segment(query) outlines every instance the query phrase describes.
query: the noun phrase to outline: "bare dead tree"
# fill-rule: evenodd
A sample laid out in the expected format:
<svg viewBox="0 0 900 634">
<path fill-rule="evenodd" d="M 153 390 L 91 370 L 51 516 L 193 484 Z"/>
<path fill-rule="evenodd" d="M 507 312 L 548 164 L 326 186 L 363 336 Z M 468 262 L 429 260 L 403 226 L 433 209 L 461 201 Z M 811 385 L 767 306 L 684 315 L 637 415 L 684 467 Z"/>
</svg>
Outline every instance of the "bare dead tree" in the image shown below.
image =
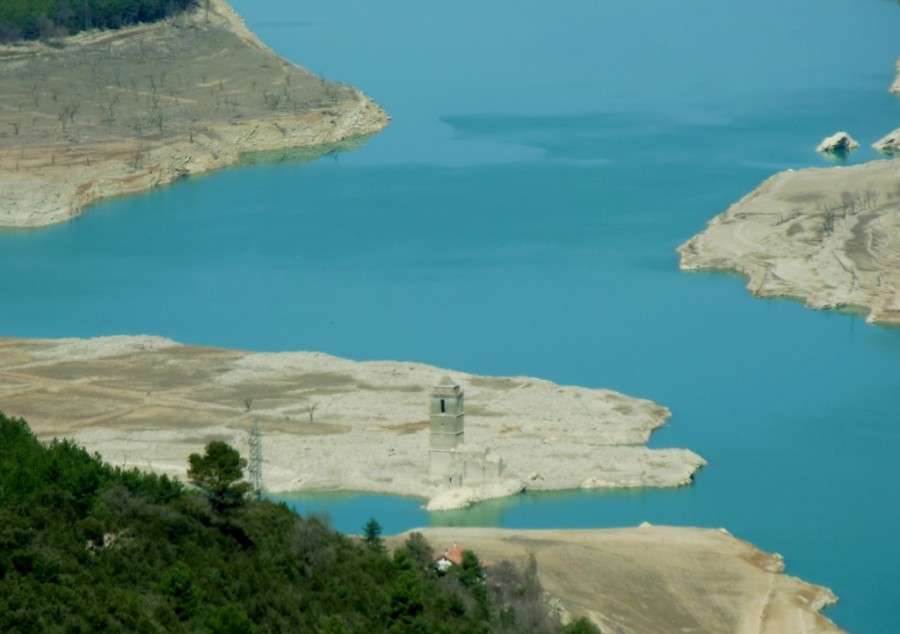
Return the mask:
<svg viewBox="0 0 900 634">
<path fill-rule="evenodd" d="M 315 412 L 318 408 L 320 404 L 304 400 L 304 408 L 308 415 L 310 423 L 315 423 Z"/>
</svg>

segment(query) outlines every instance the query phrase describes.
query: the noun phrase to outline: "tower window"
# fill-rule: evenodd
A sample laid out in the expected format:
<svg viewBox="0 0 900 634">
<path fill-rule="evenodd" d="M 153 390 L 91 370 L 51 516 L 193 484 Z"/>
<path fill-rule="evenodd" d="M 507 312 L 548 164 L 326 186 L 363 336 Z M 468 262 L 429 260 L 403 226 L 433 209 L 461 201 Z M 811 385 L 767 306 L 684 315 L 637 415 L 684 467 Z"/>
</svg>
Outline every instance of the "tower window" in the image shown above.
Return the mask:
<svg viewBox="0 0 900 634">
<path fill-rule="evenodd" d="M 445 400 L 443 399 L 441 399 L 440 403 L 441 413 L 445 413 L 446 411 Z"/>
</svg>

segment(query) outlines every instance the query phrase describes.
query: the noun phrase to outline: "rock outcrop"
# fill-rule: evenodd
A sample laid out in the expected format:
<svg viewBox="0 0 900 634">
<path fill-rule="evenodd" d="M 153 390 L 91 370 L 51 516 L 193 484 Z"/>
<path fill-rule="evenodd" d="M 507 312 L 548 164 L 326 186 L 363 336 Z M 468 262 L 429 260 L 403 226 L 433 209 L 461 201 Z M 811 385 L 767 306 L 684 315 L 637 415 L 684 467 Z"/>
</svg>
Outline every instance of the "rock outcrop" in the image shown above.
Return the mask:
<svg viewBox="0 0 900 634">
<path fill-rule="evenodd" d="M 889 133 L 874 143 L 872 147 L 876 150 L 889 155 L 900 153 L 900 127 L 892 132 Z"/>
<path fill-rule="evenodd" d="M 845 131 L 840 131 L 824 139 L 816 148 L 817 152 L 830 153 L 844 153 L 852 151 L 859 147 L 859 143 L 855 140 Z"/>
<path fill-rule="evenodd" d="M 900 160 L 875 161 L 852 167 L 819 168 L 780 172 L 708 223 L 705 230 L 678 248 L 682 270 L 708 269 L 737 272 L 749 278 L 748 288 L 757 296 L 801 298 L 811 308 L 859 308 L 867 312 L 867 322 L 900 325 Z"/>
<path fill-rule="evenodd" d="M 898 60 L 896 65 L 897 75 L 895 80 L 889 90 L 890 92 L 895 93 L 900 93 L 900 60 Z"/>
</svg>

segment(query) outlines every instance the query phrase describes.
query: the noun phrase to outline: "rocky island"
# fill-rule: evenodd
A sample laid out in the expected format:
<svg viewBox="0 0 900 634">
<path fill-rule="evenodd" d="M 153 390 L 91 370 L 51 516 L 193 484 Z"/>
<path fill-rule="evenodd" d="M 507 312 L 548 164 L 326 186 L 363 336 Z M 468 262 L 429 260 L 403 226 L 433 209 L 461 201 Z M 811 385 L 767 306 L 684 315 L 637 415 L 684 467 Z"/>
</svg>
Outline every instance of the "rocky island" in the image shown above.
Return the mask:
<svg viewBox="0 0 900 634">
<path fill-rule="evenodd" d="M 651 449 L 645 446 L 652 431 L 663 425 L 670 413 L 662 406 L 607 390 L 562 386 L 529 377 L 495 378 L 452 372 L 421 364 L 393 362 L 355 362 L 318 353 L 252 353 L 184 345 L 156 337 L 111 337 L 87 340 L 0 340 L 0 401 L 6 414 L 25 417 L 40 438 L 69 437 L 111 462 L 183 477 L 189 455 L 211 440 L 222 439 L 245 451 L 254 420 L 260 425 L 265 462 L 263 484 L 266 491 L 359 490 L 429 498 L 432 508 L 451 508 L 520 491 L 588 488 L 671 487 L 687 484 L 705 460 L 687 449 Z M 429 477 L 429 403 L 432 391 L 447 374 L 465 391 L 465 447 L 502 456 L 505 466 L 502 477 L 474 486 L 448 486 Z"/>
<path fill-rule="evenodd" d="M 390 119 L 378 106 L 356 89 L 320 78 L 277 56 L 248 31 L 240 18 L 223 0 L 207 0 L 191 10 L 160 22 L 107 31 L 94 31 L 48 43 L 28 43 L 0 46 L 0 223 L 0 227 L 36 227 L 62 222 L 80 214 L 88 205 L 105 198 L 144 191 L 185 177 L 235 165 L 248 154 L 309 148 L 310 157 L 334 150 L 336 144 L 353 144 L 385 127 Z"/>
<path fill-rule="evenodd" d="M 864 310 L 868 322 L 900 325 L 900 160 L 882 160 L 851 167 L 813 168 L 776 174 L 709 223 L 705 230 L 678 248 L 681 269 L 734 271 L 749 278 L 748 288 L 757 296 L 799 298 L 812 308 L 842 308 Z"/>
</svg>

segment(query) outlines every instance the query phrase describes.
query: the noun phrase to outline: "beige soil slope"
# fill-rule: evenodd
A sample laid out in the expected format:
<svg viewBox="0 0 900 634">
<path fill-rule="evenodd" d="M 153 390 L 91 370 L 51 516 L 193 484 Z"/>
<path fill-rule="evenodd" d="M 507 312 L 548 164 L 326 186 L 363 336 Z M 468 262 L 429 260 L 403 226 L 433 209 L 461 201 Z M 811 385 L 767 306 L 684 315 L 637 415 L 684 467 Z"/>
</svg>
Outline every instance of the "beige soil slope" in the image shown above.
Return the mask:
<svg viewBox="0 0 900 634">
<path fill-rule="evenodd" d="M 456 544 L 474 550 L 489 565 L 491 561 L 510 560 L 524 565 L 531 553 L 537 561 L 539 579 L 547 593 L 558 600 L 572 617 L 588 616 L 607 634 L 690 633 L 719 634 L 803 634 L 836 633 L 842 631 L 817 612 L 836 600 L 830 590 L 784 575 L 782 557 L 765 553 L 721 530 L 643 526 L 638 528 L 593 530 L 511 530 L 480 528 L 430 528 L 420 530 L 438 551 Z M 405 536 L 390 539 L 392 546 L 402 542 Z"/>
<path fill-rule="evenodd" d="M 113 337 L 89 340 L 0 340 L 0 410 L 26 418 L 40 437 L 70 436 L 108 461 L 184 476 L 188 454 L 199 451 L 212 439 L 224 439 L 245 451 L 252 420 L 258 420 L 263 433 L 264 485 L 270 491 L 309 490 L 363 490 L 428 497 L 443 493 L 427 481 L 427 422 L 430 390 L 448 371 L 420 364 L 389 362 L 355 362 L 317 353 L 252 353 L 178 345 L 166 339 L 150 337 Z M 654 403 L 605 390 L 565 387 L 532 378 L 490 378 L 449 371 L 466 392 L 466 445 L 492 449 L 507 460 L 510 477 L 505 487 L 467 490 L 451 507 L 517 491 L 524 485 L 532 489 L 566 489 L 584 487 L 668 487 L 688 484 L 703 459 L 685 449 L 649 449 L 645 445 L 652 431 L 663 425 L 670 412 Z"/>
<path fill-rule="evenodd" d="M 757 296 L 801 298 L 811 308 L 861 307 L 868 312 L 867 321 L 884 324 L 900 324 L 900 160 L 873 161 L 859 166 L 781 172 L 766 181 L 762 185 L 710 222 L 704 231 L 680 247 L 681 268 L 689 270 L 706 269 L 735 271 L 749 277 L 748 288 Z"/>
<path fill-rule="evenodd" d="M 0 46 L 0 226 L 39 226 L 66 221 L 98 199 L 142 191 L 191 175 L 235 165 L 244 154 L 332 144 L 358 139 L 384 128 L 389 117 L 362 93 L 348 86 L 326 81 L 278 57 L 257 40 L 224 0 L 210 0 L 208 11 L 201 8 L 161 23 L 113 31 L 89 33 L 65 39 L 59 48 L 38 44 Z"/>
</svg>

